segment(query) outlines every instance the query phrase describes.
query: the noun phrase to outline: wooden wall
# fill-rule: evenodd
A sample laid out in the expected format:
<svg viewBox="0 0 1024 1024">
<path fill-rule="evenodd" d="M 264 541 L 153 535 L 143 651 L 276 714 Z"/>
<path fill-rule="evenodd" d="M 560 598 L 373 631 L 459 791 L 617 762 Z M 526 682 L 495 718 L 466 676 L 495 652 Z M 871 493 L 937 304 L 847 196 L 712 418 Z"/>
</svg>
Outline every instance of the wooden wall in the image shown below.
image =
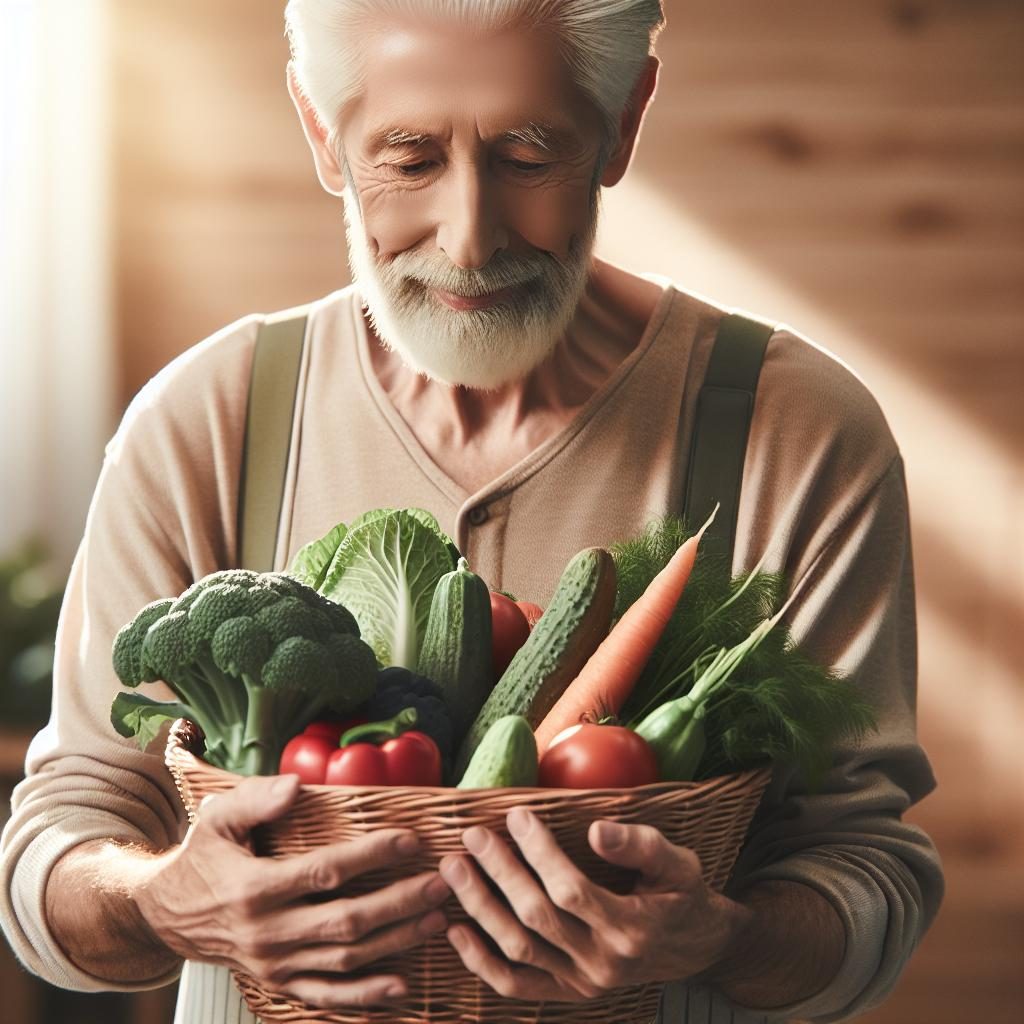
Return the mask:
<svg viewBox="0 0 1024 1024">
<path fill-rule="evenodd" d="M 914 815 L 940 842 L 951 886 L 945 909 L 891 1002 L 868 1017 L 876 1024 L 952 1024 L 1016 1020 L 1024 1001 L 1019 956 L 1024 935 L 1018 745 L 1021 727 L 1024 600 L 1024 364 L 1021 329 L 1024 319 L 1024 8 L 1015 0 L 668 0 L 662 79 L 621 203 L 608 205 L 623 237 L 633 231 L 630 266 L 670 272 L 681 284 L 789 321 L 870 374 L 910 465 L 917 570 L 922 606 L 921 730 L 941 787 Z M 240 315 L 302 302 L 348 282 L 340 205 L 320 191 L 285 89 L 281 4 L 246 0 L 115 0 L 117 41 L 118 297 L 123 402 L 175 354 Z M 654 236 L 668 226 L 628 220 L 623 207 L 650 197 L 678 216 L 678 248 Z"/>
</svg>

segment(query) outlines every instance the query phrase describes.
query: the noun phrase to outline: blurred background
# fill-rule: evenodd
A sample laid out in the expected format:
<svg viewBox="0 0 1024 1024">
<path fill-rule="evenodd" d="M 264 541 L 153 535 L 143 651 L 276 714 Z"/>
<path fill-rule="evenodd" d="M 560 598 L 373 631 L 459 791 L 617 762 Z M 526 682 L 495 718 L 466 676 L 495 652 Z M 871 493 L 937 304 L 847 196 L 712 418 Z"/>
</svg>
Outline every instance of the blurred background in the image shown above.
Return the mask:
<svg viewBox="0 0 1024 1024">
<path fill-rule="evenodd" d="M 945 861 L 949 889 L 942 912 L 889 1003 L 861 1019 L 878 1024 L 999 1024 L 1022 1019 L 1024 987 L 1024 518 L 1024 3 L 1008 0 L 668 0 L 661 80 L 633 167 L 623 184 L 605 193 L 599 252 L 625 267 L 668 274 L 683 288 L 793 325 L 853 366 L 878 397 L 905 455 L 912 507 L 920 622 L 919 724 L 940 788 L 909 815 L 935 838 Z M 0 721 L 0 797 L 6 807 L 30 735 L 46 719 L 55 615 L 107 442 L 132 394 L 175 355 L 239 316 L 301 303 L 349 283 L 340 203 L 321 192 L 285 89 L 282 0 L 3 0 L 0 39 Z M 169 1022 L 173 992 L 72 997 L 28 978 L 3 947 L 0 968 L 5 1022 Z"/>
</svg>

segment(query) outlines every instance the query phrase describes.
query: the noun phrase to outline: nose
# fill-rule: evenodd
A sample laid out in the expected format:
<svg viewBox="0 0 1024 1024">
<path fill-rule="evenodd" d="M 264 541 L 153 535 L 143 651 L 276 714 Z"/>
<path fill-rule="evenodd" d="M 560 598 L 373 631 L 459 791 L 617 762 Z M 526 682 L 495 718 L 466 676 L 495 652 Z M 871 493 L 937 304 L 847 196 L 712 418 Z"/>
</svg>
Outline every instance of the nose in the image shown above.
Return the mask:
<svg viewBox="0 0 1024 1024">
<path fill-rule="evenodd" d="M 437 230 L 437 244 L 451 262 L 462 269 L 477 270 L 487 265 L 495 253 L 508 246 L 508 236 L 503 226 L 500 210 L 493 194 L 484 179 L 485 173 L 472 166 L 464 166 L 459 172 L 451 175 L 445 193 Z"/>
</svg>

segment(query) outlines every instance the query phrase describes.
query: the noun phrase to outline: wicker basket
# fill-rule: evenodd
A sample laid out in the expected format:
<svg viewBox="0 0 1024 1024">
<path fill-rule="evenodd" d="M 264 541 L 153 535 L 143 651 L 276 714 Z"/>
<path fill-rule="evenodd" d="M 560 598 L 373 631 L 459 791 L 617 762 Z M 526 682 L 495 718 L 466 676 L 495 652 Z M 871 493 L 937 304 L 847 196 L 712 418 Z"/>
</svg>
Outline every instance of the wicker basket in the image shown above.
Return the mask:
<svg viewBox="0 0 1024 1024">
<path fill-rule="evenodd" d="M 690 846 L 699 855 L 709 885 L 722 890 L 771 772 L 762 769 L 695 783 L 663 783 L 625 790 L 599 790 L 415 788 L 304 786 L 290 814 L 262 829 L 255 838 L 258 852 L 274 856 L 296 855 L 330 842 L 353 839 L 377 828 L 413 827 L 421 838 L 421 852 L 416 861 L 356 878 L 344 891 L 354 895 L 380 887 L 407 874 L 435 867 L 444 855 L 464 851 L 459 837 L 470 825 L 483 825 L 506 837 L 505 815 L 514 806 L 528 807 L 546 822 L 569 855 L 593 880 L 622 892 L 632 883 L 629 874 L 595 857 L 585 839 L 590 822 L 598 818 L 657 826 L 673 843 Z M 579 1024 L 586 1022 L 648 1024 L 656 1015 L 661 985 L 627 987 L 586 1003 L 533 1003 L 503 999 L 464 967 L 442 933 L 415 950 L 374 963 L 371 973 L 398 973 L 407 979 L 409 993 L 402 1005 L 349 1011 L 312 1009 L 263 989 L 252 977 L 235 972 L 235 979 L 249 1008 L 265 1022 L 355 1024 L 368 1021 L 395 1024 L 466 1024 L 472 1022 Z M 200 736 L 190 723 L 177 722 L 170 733 L 165 757 L 191 820 L 202 797 L 232 789 L 241 777 L 207 764 L 195 754 Z M 445 906 L 451 920 L 466 920 L 457 901 Z"/>
</svg>

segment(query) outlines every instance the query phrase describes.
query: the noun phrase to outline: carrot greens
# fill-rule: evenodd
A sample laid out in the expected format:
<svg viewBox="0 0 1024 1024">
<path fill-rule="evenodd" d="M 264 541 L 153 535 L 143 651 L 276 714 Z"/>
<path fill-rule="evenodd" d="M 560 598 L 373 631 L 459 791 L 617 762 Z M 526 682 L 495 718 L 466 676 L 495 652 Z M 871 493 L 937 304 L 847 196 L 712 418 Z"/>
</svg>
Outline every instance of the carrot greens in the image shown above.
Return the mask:
<svg viewBox="0 0 1024 1024">
<path fill-rule="evenodd" d="M 872 708 L 849 682 L 832 669 L 819 666 L 795 643 L 782 619 L 797 594 L 782 603 L 786 587 L 782 576 L 756 570 L 742 577 L 730 578 L 728 565 L 700 552 L 685 591 L 620 716 L 650 742 L 658 755 L 663 778 L 681 780 L 705 778 L 773 761 L 795 764 L 811 788 L 819 785 L 839 740 L 856 741 L 876 725 Z M 623 615 L 689 535 L 681 519 L 669 516 L 652 524 L 639 538 L 611 547 L 620 582 L 616 614 Z"/>
</svg>

